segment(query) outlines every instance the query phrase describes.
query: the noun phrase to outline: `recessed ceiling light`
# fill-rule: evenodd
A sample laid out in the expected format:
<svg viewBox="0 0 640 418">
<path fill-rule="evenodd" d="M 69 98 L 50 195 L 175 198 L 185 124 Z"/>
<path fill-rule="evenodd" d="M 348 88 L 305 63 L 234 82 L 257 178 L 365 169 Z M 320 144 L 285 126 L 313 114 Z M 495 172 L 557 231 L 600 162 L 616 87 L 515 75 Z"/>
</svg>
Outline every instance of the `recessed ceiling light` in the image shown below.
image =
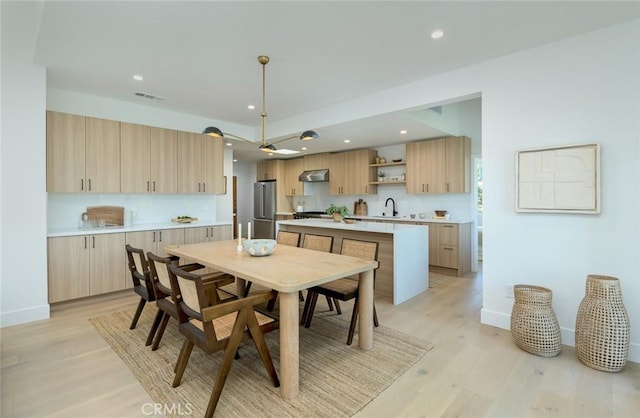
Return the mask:
<svg viewBox="0 0 640 418">
<path fill-rule="evenodd" d="M 434 39 L 438 39 L 443 37 L 444 33 L 442 30 L 435 30 L 431 33 L 431 37 Z"/>
<path fill-rule="evenodd" d="M 271 156 L 275 155 L 272 153 L 267 154 L 270 156 Z"/>
<path fill-rule="evenodd" d="M 143 80 L 143 76 L 139 75 L 135 75 L 134 74 L 133 79 L 137 81 L 141 81 Z"/>
<path fill-rule="evenodd" d="M 401 129 L 400 134 L 405 135 L 403 134 L 407 134 L 407 131 L 406 130 L 402 130 Z"/>
<path fill-rule="evenodd" d="M 348 139 L 344 140 L 344 143 L 350 143 L 350 141 L 351 140 Z"/>
<path fill-rule="evenodd" d="M 307 147 L 302 147 L 301 150 L 305 151 L 306 149 L 307 151 Z"/>
<path fill-rule="evenodd" d="M 250 110 L 254 110 L 255 108 L 255 106 L 253 105 L 248 105 L 248 109 Z"/>
<path fill-rule="evenodd" d="M 228 142 L 227 141 L 226 146 L 232 146 L 232 143 Z"/>
<path fill-rule="evenodd" d="M 238 160 L 237 159 L 233 159 L 233 162 L 237 162 Z"/>
</svg>

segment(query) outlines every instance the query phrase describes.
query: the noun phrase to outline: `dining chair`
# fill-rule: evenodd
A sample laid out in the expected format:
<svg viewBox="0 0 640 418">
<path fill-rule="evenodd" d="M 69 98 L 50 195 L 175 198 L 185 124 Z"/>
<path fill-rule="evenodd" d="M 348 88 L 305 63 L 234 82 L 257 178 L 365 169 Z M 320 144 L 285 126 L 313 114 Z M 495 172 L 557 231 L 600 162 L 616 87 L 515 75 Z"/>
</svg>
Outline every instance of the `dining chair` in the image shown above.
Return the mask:
<svg viewBox="0 0 640 418">
<path fill-rule="evenodd" d="M 148 263 L 143 250 L 126 244 L 125 247 L 128 263 L 128 268 L 131 274 L 131 278 L 133 282 L 133 291 L 140 296 L 140 299 L 130 325 L 131 330 L 135 328 L 143 310 L 147 302 L 151 302 L 155 301 L 155 294 L 151 281 Z M 158 326 L 159 321 L 154 320 L 148 337 L 145 345 L 150 345 L 154 333 Z"/>
<path fill-rule="evenodd" d="M 195 344 L 207 354 L 224 351 L 224 356 L 218 371 L 206 411 L 205 417 L 212 417 L 218 402 L 233 361 L 237 357 L 237 351 L 241 342 L 251 339 L 274 386 L 279 387 L 280 383 L 270 354 L 264 338 L 264 333 L 277 329 L 280 324 L 275 319 L 255 311 L 253 307 L 276 297 L 272 291 L 220 303 L 212 303 L 208 296 L 202 278 L 186 271 L 173 264 L 169 264 L 169 278 L 171 283 L 172 297 L 176 307 L 179 319 L 179 331 L 185 338 L 174 369 L 175 375 L 172 386 L 177 388 L 180 384 L 193 348 Z"/>
<path fill-rule="evenodd" d="M 347 344 L 351 346 L 358 314 L 359 277 L 356 275 L 336 280 L 310 288 L 307 294 L 307 300 L 303 312 L 306 312 L 304 325 L 306 328 L 310 327 L 318 295 L 321 294 L 332 298 L 337 301 L 338 300 L 346 301 L 354 299 L 354 305 L 351 318 Z M 377 260 L 378 243 L 344 238 L 342 242 L 340 254 L 360 258 L 367 260 Z M 379 327 L 377 315 L 374 302 L 373 312 L 374 326 Z M 374 271 L 374 284 L 375 282 L 375 269 Z"/>
<path fill-rule="evenodd" d="M 312 234 L 305 234 L 303 239 L 302 248 L 309 249 L 317 251 L 330 252 L 332 251 L 334 236 L 328 236 Z M 333 310 L 334 301 L 330 296 L 326 296 L 326 300 L 330 311 Z M 307 313 L 304 309 L 299 323 L 304 324 Z M 341 313 L 337 300 L 335 301 L 337 312 Z M 310 305 L 305 303 L 304 308 L 307 309 Z"/>
<path fill-rule="evenodd" d="M 178 265 L 179 258 L 175 256 L 161 257 L 148 251 L 147 256 L 149 266 L 151 282 L 155 292 L 157 311 L 155 322 L 159 322 L 159 326 L 155 331 L 155 336 L 153 336 L 152 349 L 154 352 L 158 347 L 168 323 L 171 317 L 179 322 L 178 312 L 176 306 L 171 297 L 171 284 L 169 276 L 169 265 Z M 222 294 L 226 296 L 221 297 L 219 287 L 233 283 L 236 277 L 224 273 L 210 274 L 202 274 L 206 270 L 202 264 L 194 263 L 190 263 L 185 265 L 180 265 L 179 268 L 190 273 L 199 275 L 202 279 L 206 290 L 208 290 L 207 295 L 212 303 L 217 303 L 236 298 L 235 296 L 228 294 Z M 215 282 L 215 286 L 211 283 Z"/>
</svg>

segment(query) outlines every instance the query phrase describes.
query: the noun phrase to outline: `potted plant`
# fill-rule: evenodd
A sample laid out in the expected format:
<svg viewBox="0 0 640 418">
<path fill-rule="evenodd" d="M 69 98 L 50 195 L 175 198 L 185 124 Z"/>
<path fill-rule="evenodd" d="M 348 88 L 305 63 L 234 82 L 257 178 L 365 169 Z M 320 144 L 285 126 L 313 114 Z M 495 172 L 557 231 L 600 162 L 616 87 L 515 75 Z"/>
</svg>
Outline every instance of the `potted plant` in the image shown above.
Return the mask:
<svg viewBox="0 0 640 418">
<path fill-rule="evenodd" d="M 385 175 L 384 171 L 380 170 L 379 172 L 378 170 L 378 181 L 380 182 L 384 182 L 386 174 Z"/>
<path fill-rule="evenodd" d="M 326 213 L 332 215 L 335 222 L 340 222 L 345 217 L 349 214 L 348 208 L 345 206 L 336 206 L 332 204 L 327 208 Z"/>
</svg>

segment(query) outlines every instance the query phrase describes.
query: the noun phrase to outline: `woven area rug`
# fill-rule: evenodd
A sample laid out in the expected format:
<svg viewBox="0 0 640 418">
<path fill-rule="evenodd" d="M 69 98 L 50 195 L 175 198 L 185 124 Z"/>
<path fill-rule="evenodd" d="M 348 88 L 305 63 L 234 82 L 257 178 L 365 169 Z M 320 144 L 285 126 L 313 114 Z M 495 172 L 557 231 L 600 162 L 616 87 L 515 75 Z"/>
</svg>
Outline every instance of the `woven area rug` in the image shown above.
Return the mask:
<svg viewBox="0 0 640 418">
<path fill-rule="evenodd" d="M 348 328 L 348 315 L 330 315 L 317 312 L 310 328 L 300 327 L 300 395 L 294 400 L 284 400 L 279 395 L 279 388 L 273 387 L 251 341 L 243 343 L 240 349 L 240 359 L 234 361 L 214 416 L 225 417 L 348 417 L 359 411 L 430 350 L 434 347 L 427 342 L 382 326 L 374 329 L 374 350 L 362 352 L 357 346 L 357 333 L 352 347 L 345 344 Z M 180 386 L 172 389 L 173 369 L 183 340 L 173 319 L 169 323 L 158 350 L 154 352 L 144 344 L 155 310 L 147 305 L 135 330 L 128 330 L 134 310 L 113 313 L 90 320 L 98 332 L 127 365 L 155 402 L 162 404 L 184 416 L 203 417 L 223 352 L 207 355 L 195 346 Z M 265 335 L 276 369 L 279 370 L 279 331 L 275 330 Z"/>
</svg>

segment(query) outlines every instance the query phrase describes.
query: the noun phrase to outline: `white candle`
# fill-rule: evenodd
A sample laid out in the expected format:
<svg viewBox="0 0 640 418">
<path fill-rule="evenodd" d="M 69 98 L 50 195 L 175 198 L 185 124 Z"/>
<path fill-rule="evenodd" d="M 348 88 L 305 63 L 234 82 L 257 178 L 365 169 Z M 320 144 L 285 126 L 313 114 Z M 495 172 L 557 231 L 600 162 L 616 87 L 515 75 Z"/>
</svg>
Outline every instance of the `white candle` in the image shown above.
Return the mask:
<svg viewBox="0 0 640 418">
<path fill-rule="evenodd" d="M 241 223 L 238 223 L 238 246 L 241 246 L 241 244 L 242 228 Z"/>
<path fill-rule="evenodd" d="M 249 222 L 248 225 L 248 238 L 246 239 L 251 240 L 251 222 Z"/>
</svg>

